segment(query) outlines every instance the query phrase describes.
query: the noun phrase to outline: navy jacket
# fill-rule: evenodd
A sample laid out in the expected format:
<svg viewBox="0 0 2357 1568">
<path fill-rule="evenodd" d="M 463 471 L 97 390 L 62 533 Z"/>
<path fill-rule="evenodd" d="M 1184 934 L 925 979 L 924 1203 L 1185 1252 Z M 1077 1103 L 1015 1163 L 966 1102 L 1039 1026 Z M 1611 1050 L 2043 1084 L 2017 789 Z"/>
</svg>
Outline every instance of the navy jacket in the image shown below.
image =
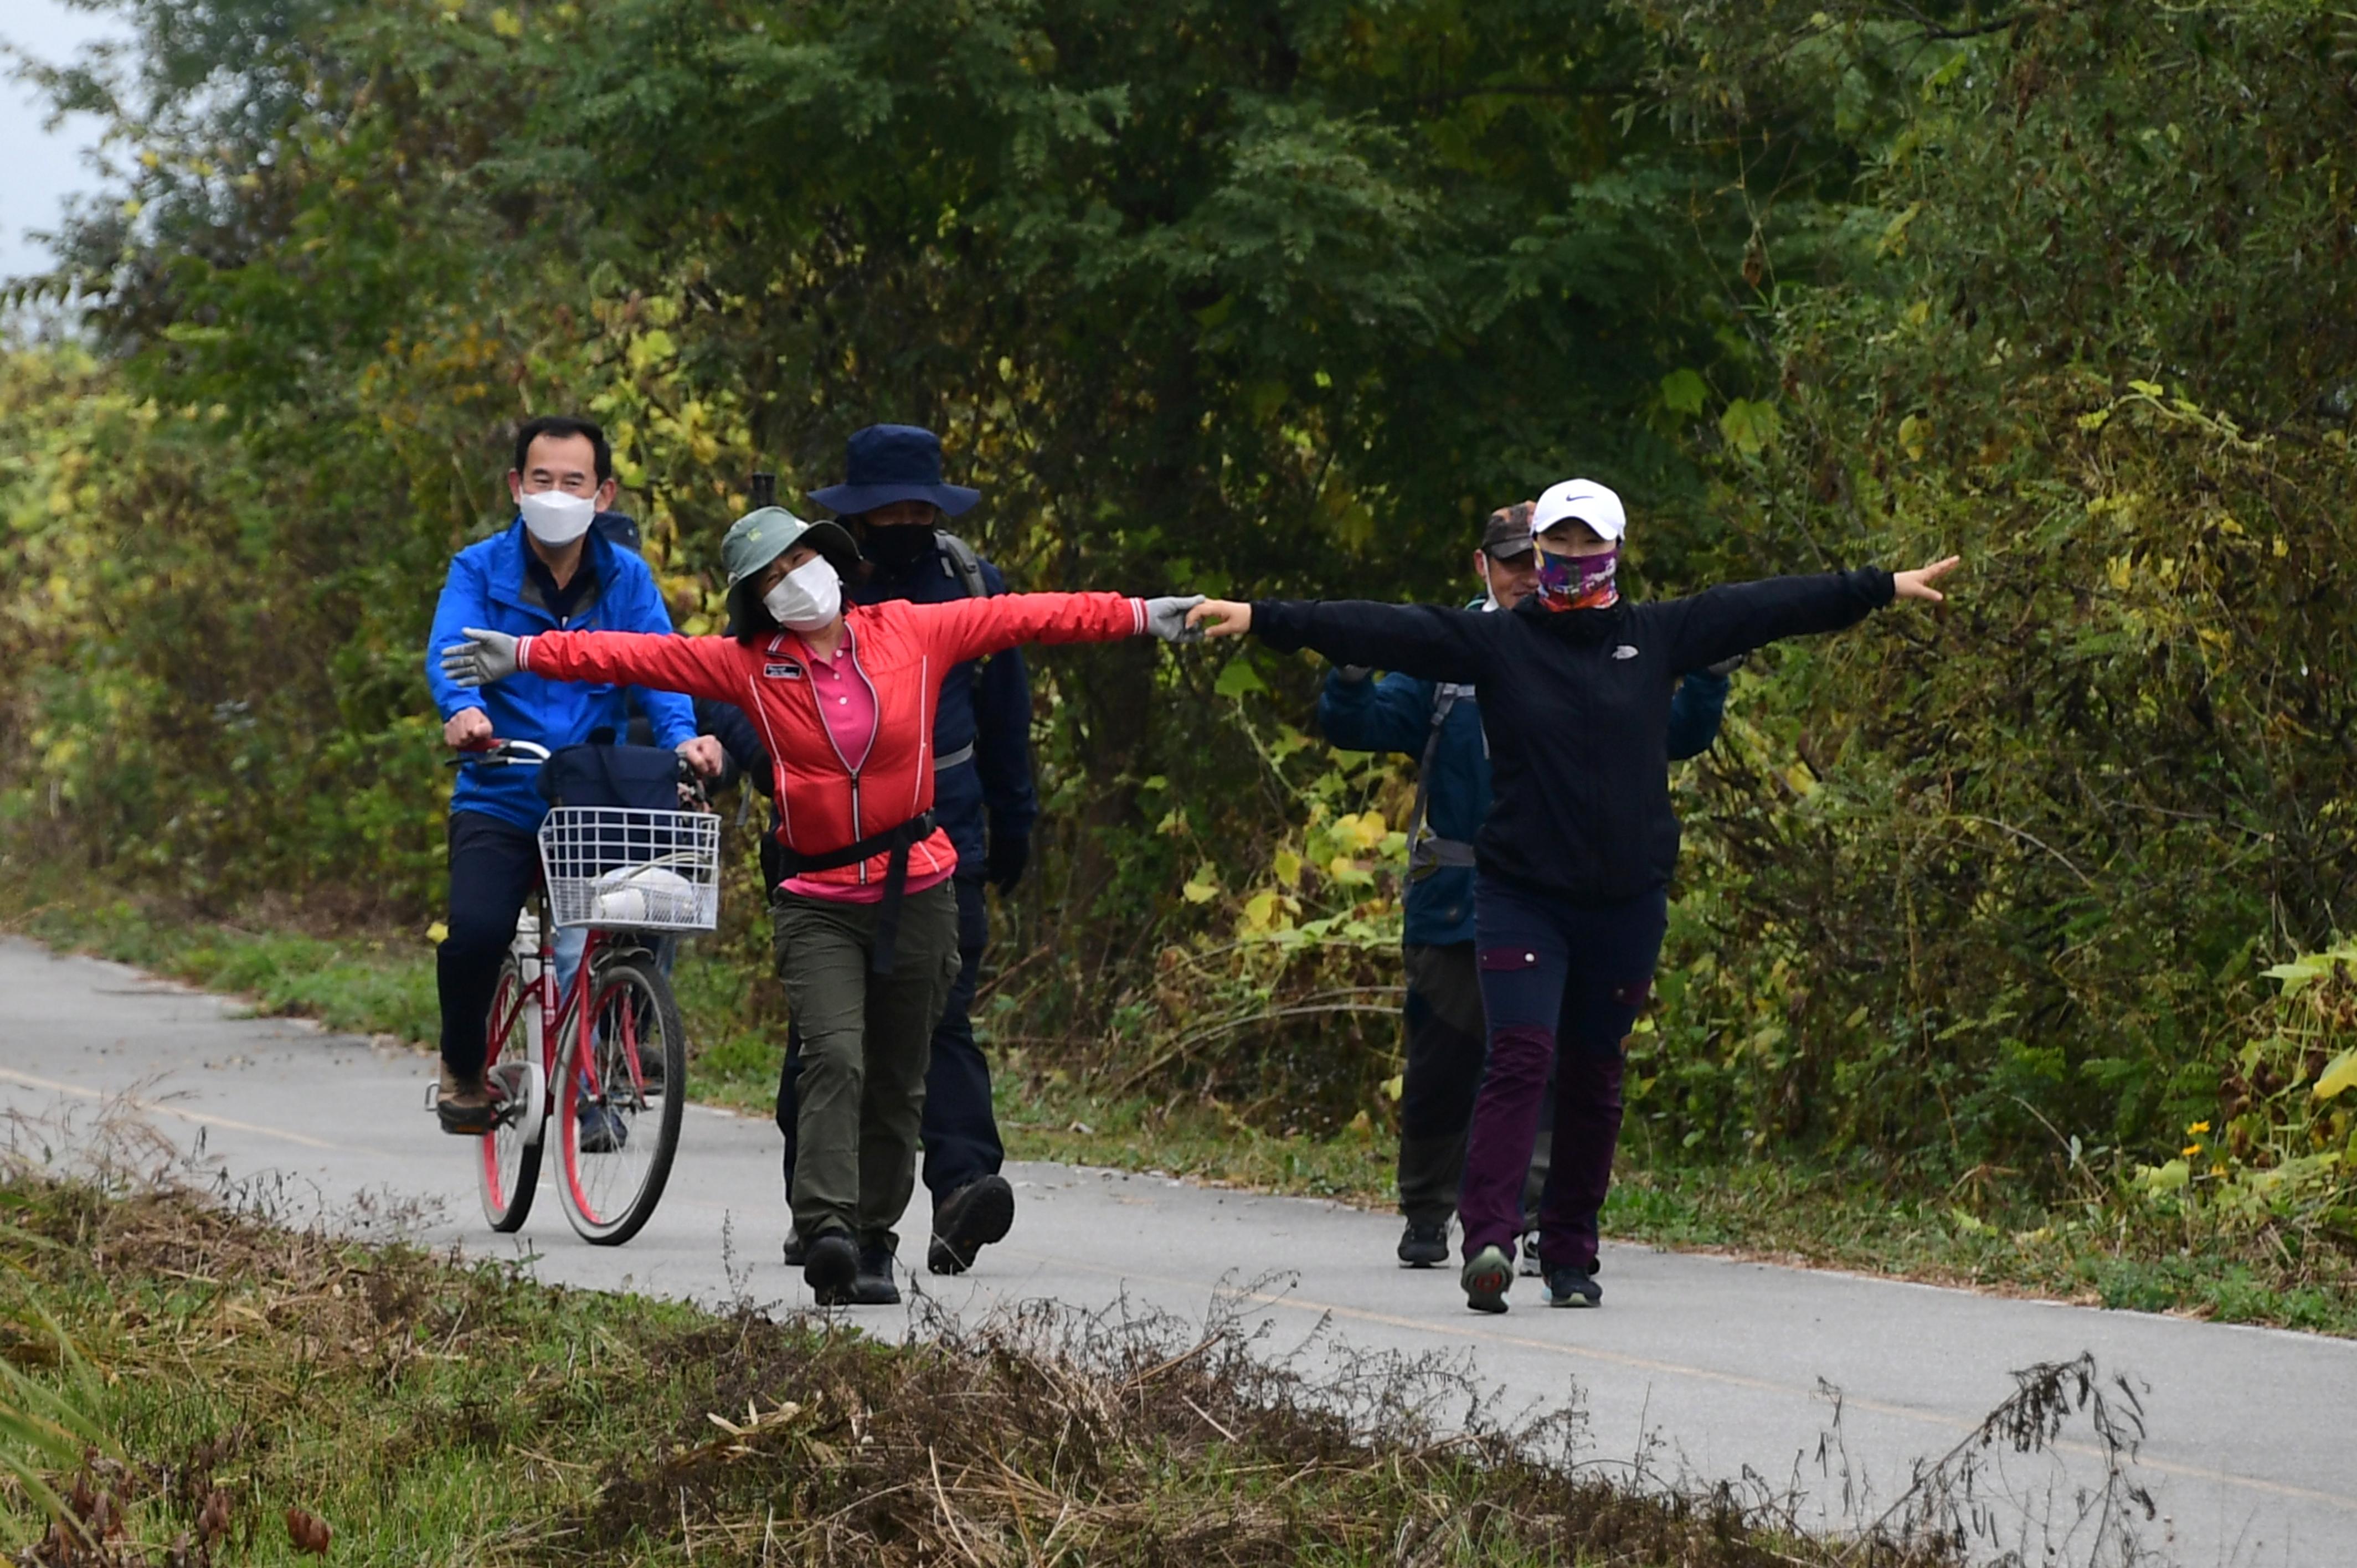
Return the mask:
<svg viewBox="0 0 2357 1568">
<path fill-rule="evenodd" d="M 1317 712 L 1320 728 L 1330 743 L 1349 750 L 1398 752 L 1422 759 L 1431 740 L 1431 720 L 1439 684 L 1394 671 L 1380 680 L 1348 681 L 1333 671 L 1327 677 Z M 1445 839 L 1471 843 L 1492 805 L 1491 765 L 1474 691 L 1465 690 L 1449 707 L 1422 782 L 1426 793 L 1426 819 L 1433 832 Z M 1405 891 L 1404 940 L 1412 946 L 1469 943 L 1475 940 L 1472 867 L 1443 865 L 1412 875 Z M 1680 681 L 1672 698 L 1667 732 L 1667 757 L 1677 761 L 1698 755 L 1711 746 L 1721 725 L 1728 678 L 1697 670 Z"/>
<path fill-rule="evenodd" d="M 1666 785 L 1671 687 L 1680 675 L 1781 638 L 1848 627 L 1893 596 L 1889 572 L 1864 570 L 1725 585 L 1685 598 L 1554 613 L 1532 598 L 1497 613 L 1361 602 L 1262 601 L 1253 604 L 1253 631 L 1276 650 L 1314 649 L 1338 663 L 1383 666 L 1412 677 L 1479 685 L 1485 696 L 1484 724 L 1492 762 L 1495 800 L 1474 841 L 1480 871 L 1586 908 L 1620 903 L 1665 886 L 1674 867 L 1680 836 Z"/>
<path fill-rule="evenodd" d="M 970 748 L 970 758 L 936 772 L 934 814 L 958 849 L 960 876 L 983 875 L 987 838 L 1027 838 L 1038 815 L 1029 750 L 1031 703 L 1027 670 L 1018 648 L 954 666 L 942 682 L 934 737 L 935 756 L 947 758 Z M 966 586 L 944 551 L 935 550 L 907 575 L 845 585 L 851 598 L 864 604 L 899 598 L 928 604 L 967 597 Z M 739 709 L 701 699 L 694 705 L 698 729 L 719 739 L 732 764 L 767 796 L 774 786 L 770 763 L 757 730 Z M 993 596 L 1008 591 L 1000 572 L 985 560 L 980 565 L 985 586 Z M 781 876 L 770 874 L 773 835 L 763 836 L 764 871 L 773 887 Z"/>
<path fill-rule="evenodd" d="M 644 560 L 596 529 L 586 536 L 585 562 L 595 577 L 595 590 L 561 620 L 550 612 L 527 574 L 525 531 L 520 517 L 501 532 L 457 553 L 440 594 L 426 648 L 425 667 L 432 695 L 445 722 L 466 707 L 483 708 L 500 739 L 533 741 L 554 749 L 584 742 L 595 729 L 626 732 L 633 695 L 651 725 L 653 744 L 672 747 L 694 736 L 692 703 L 686 696 L 651 689 L 552 681 L 522 672 L 481 688 L 460 688 L 442 673 L 438 652 L 471 625 L 521 636 L 558 629 L 669 633 L 673 629 L 659 590 Z M 528 830 L 536 830 L 547 808 L 536 790 L 537 770 L 526 768 L 460 768 L 450 810 L 484 813 Z"/>
</svg>

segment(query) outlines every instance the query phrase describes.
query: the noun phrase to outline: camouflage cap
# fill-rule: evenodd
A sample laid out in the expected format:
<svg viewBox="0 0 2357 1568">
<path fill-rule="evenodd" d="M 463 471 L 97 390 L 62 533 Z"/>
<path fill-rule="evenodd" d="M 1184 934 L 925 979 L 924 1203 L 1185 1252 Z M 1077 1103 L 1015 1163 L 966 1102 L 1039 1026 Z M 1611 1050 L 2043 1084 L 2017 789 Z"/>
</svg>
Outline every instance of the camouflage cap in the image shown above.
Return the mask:
<svg viewBox="0 0 2357 1568">
<path fill-rule="evenodd" d="M 1525 500 L 1500 509 L 1491 513 L 1485 523 L 1480 547 L 1494 559 L 1506 560 L 1531 553 L 1534 548 L 1530 523 L 1534 509 L 1534 502 Z"/>
</svg>

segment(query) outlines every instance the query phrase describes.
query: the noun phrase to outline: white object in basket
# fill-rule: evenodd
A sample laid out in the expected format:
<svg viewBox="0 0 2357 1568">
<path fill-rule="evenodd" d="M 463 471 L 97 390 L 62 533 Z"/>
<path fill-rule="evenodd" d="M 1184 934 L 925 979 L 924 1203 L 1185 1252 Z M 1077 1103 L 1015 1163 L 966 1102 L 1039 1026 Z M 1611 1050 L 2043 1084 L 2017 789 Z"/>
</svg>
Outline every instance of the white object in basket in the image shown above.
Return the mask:
<svg viewBox="0 0 2357 1568">
<path fill-rule="evenodd" d="M 686 877 L 656 865 L 621 867 L 598 877 L 593 887 L 592 919 L 601 924 L 672 926 L 694 921 L 698 905 L 697 889 Z"/>
</svg>

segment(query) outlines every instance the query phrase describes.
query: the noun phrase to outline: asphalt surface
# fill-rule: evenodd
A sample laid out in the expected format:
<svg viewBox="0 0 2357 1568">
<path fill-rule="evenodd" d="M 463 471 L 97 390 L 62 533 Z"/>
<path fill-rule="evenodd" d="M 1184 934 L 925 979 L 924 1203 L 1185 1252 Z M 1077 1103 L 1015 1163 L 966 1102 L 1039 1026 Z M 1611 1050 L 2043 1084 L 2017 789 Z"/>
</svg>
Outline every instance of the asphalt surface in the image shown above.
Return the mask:
<svg viewBox="0 0 2357 1568">
<path fill-rule="evenodd" d="M 1397 1220 L 1329 1203 L 1210 1190 L 1168 1179 L 1057 1165 L 1016 1165 L 1017 1229 L 966 1277 L 903 1279 L 964 1317 L 1040 1296 L 1087 1308 L 1160 1309 L 1199 1322 L 1216 1310 L 1240 1312 L 1265 1331 L 1265 1347 L 1314 1369 L 1371 1352 L 1443 1359 L 1511 1413 L 1577 1409 L 1585 1460 L 1665 1479 L 1738 1480 L 1807 1493 L 1801 1517 L 1832 1528 L 1877 1515 L 1906 1487 L 1911 1466 L 1953 1449 L 2012 1388 L 2010 1369 L 2089 1352 L 2140 1391 L 2147 1434 L 2135 1470 L 2160 1509 L 2141 1538 L 2161 1561 L 2186 1563 L 2357 1565 L 2357 1343 L 2043 1303 L 1628 1246 L 1607 1246 L 1603 1311 L 1549 1311 L 1532 1280 L 1518 1281 L 1507 1316 L 1469 1314 L 1449 1271 L 1405 1272 L 1392 1260 Z M 145 1126 L 220 1181 L 264 1197 L 286 1216 L 530 1260 L 545 1280 L 715 1301 L 743 1295 L 788 1310 L 810 1305 L 797 1273 L 780 1263 L 776 1133 L 765 1122 L 692 1108 L 670 1188 L 651 1226 L 626 1248 L 591 1248 L 574 1238 L 547 1189 L 519 1238 L 494 1237 L 481 1222 L 467 1148 L 439 1134 L 424 1106 L 432 1058 L 287 1021 L 244 1018 L 239 1006 L 123 967 L 0 940 L 0 1106 L 18 1151 L 65 1165 Z M 2082 1423 L 2066 1433 L 2060 1456 L 2000 1455 L 1980 1487 L 2036 1562 L 2088 1561 L 2072 1494 L 2100 1477 L 2099 1450 Z M 911 1309 L 859 1313 L 880 1334 L 910 1332 Z M 920 1237 L 901 1251 L 921 1265 Z"/>
</svg>

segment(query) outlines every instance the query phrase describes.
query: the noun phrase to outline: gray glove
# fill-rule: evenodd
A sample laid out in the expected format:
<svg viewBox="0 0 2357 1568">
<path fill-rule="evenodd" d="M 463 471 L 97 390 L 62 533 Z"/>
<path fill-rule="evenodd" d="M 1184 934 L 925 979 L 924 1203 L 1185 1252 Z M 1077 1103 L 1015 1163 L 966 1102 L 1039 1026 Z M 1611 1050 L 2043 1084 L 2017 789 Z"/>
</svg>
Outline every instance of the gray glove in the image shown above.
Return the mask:
<svg viewBox="0 0 2357 1568">
<path fill-rule="evenodd" d="M 1729 676 L 1747 662 L 1748 655 L 1744 653 L 1738 653 L 1727 658 L 1706 666 L 1705 672 L 1723 679 Z"/>
<path fill-rule="evenodd" d="M 1200 642 L 1205 635 L 1200 628 L 1189 628 L 1185 624 L 1186 612 L 1205 602 L 1205 595 L 1172 596 L 1145 599 L 1146 631 L 1165 642 Z"/>
<path fill-rule="evenodd" d="M 1335 665 L 1332 672 L 1337 679 L 1346 684 L 1356 684 L 1365 682 L 1372 673 L 1372 667 L 1351 664 Z"/>
<path fill-rule="evenodd" d="M 468 628 L 462 629 L 468 641 L 445 647 L 441 652 L 441 668 L 446 677 L 460 686 L 475 687 L 493 682 L 518 672 L 520 667 L 517 653 L 518 638 L 494 630 Z"/>
</svg>

